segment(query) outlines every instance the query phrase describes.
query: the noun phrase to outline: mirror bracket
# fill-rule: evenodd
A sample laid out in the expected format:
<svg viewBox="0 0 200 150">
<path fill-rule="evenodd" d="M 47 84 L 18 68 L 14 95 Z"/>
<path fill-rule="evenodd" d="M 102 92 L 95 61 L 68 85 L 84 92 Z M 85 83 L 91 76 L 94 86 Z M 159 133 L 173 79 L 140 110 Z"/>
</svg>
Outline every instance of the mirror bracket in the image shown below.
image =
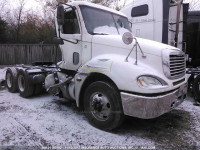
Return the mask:
<svg viewBox="0 0 200 150">
<path fill-rule="evenodd" d="M 77 41 L 75 42 L 69 40 L 63 39 L 61 40 L 66 41 L 73 44 L 78 44 L 79 40 L 75 40 Z"/>
<path fill-rule="evenodd" d="M 64 41 L 66 41 L 73 44 L 78 44 L 79 40 L 75 40 L 77 41 L 75 42 L 69 40 L 63 39 L 60 37 L 55 37 L 54 36 L 53 41 L 56 45 L 63 45 L 64 43 Z"/>
<path fill-rule="evenodd" d="M 53 40 L 54 44 L 59 45 L 63 45 L 64 43 L 62 39 L 57 37 L 54 37 Z"/>
</svg>

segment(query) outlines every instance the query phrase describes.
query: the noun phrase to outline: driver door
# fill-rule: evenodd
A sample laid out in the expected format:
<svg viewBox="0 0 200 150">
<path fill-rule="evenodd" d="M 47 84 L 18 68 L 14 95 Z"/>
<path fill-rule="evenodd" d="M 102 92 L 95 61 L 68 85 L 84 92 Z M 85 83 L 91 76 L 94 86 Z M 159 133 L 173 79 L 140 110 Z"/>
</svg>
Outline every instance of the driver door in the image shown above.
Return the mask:
<svg viewBox="0 0 200 150">
<path fill-rule="evenodd" d="M 62 63 L 58 66 L 62 69 L 74 71 L 76 71 L 82 63 L 81 60 L 81 53 L 82 43 L 81 38 L 80 27 L 76 12 L 71 9 L 69 10 L 68 8 L 68 11 L 65 11 L 64 16 L 64 25 L 61 26 L 61 38 L 64 39 L 64 44 L 60 46 L 62 53 Z"/>
</svg>

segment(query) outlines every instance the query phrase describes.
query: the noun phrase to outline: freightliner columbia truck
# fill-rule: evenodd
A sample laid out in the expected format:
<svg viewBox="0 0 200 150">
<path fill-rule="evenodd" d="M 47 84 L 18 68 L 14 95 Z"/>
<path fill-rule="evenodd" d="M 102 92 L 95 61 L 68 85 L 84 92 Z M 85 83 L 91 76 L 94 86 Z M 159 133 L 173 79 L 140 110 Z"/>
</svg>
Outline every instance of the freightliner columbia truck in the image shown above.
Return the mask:
<svg viewBox="0 0 200 150">
<path fill-rule="evenodd" d="M 184 101 L 186 96 L 187 88 L 185 76 L 185 54 L 180 49 L 154 41 L 134 37 L 131 32 L 131 27 L 126 16 L 122 13 L 102 6 L 86 2 L 77 2 L 64 3 L 60 3 L 57 7 L 55 22 L 56 24 L 57 38 L 54 39 L 55 43 L 59 44 L 62 52 L 62 61 L 55 64 L 44 62 L 38 62 L 29 66 L 23 65 L 17 66 L 7 69 L 6 76 L 7 87 L 10 92 L 14 92 L 18 91 L 22 97 L 30 97 L 40 88 L 44 88 L 51 94 L 76 101 L 77 106 L 84 111 L 90 123 L 96 127 L 105 130 L 111 130 L 117 128 L 122 122 L 125 115 L 145 119 L 149 119 L 158 117 L 172 110 Z"/>
</svg>

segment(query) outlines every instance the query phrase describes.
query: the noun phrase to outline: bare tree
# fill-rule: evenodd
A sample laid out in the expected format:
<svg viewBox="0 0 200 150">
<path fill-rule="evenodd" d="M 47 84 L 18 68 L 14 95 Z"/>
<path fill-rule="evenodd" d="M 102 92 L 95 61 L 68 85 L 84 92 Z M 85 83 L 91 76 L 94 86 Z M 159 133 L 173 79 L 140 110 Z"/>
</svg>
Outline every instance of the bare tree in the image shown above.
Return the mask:
<svg viewBox="0 0 200 150">
<path fill-rule="evenodd" d="M 1 0 L 0 1 L 0 17 L 4 17 L 5 13 L 5 10 L 4 9 L 7 4 L 7 1 Z"/>
<path fill-rule="evenodd" d="M 124 0 L 123 8 L 126 4 L 127 2 L 127 0 Z"/>
<path fill-rule="evenodd" d="M 66 3 L 69 1 L 67 0 L 35 0 L 43 6 L 43 9 L 49 9 L 49 11 L 55 11 L 56 7 L 56 6 L 59 2 Z"/>
<path fill-rule="evenodd" d="M 0 13 L 2 11 L 6 4 L 6 1 L 2 0 L 0 0 Z"/>
<path fill-rule="evenodd" d="M 115 2 L 117 4 L 119 0 L 88 0 L 93 3 L 102 5 L 107 7 L 111 7 Z"/>
<path fill-rule="evenodd" d="M 43 15 L 45 21 L 47 21 L 45 22 L 49 24 L 50 22 L 53 26 L 54 22 L 55 10 L 57 5 L 59 2 L 66 3 L 69 1 L 67 0 L 36 0 L 43 8 Z"/>
<path fill-rule="evenodd" d="M 108 7 L 118 10 L 118 11 L 125 6 L 128 0 L 86 0 L 92 2 L 93 3 L 102 5 Z"/>
<path fill-rule="evenodd" d="M 25 1 L 26 2 L 25 0 L 18 0 L 18 7 L 13 11 L 15 11 L 14 16 L 14 18 L 16 22 L 16 28 L 15 26 L 16 34 L 16 39 L 18 43 L 20 36 L 19 38 L 19 33 L 21 28 L 24 12 Z"/>
<path fill-rule="evenodd" d="M 124 7 L 125 7 L 126 3 L 127 5 L 128 0 L 118 0 L 116 5 L 114 6 L 116 6 L 115 9 L 119 11 Z M 119 1 L 119 2 L 118 3 L 118 1 Z M 120 2 L 122 3 L 119 3 Z"/>
</svg>

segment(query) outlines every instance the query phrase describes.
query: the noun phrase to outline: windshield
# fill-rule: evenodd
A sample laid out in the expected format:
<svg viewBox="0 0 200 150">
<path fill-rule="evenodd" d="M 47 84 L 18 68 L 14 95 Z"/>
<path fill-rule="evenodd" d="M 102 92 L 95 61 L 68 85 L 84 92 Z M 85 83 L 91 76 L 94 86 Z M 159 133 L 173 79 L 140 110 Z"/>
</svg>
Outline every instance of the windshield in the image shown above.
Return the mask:
<svg viewBox="0 0 200 150">
<path fill-rule="evenodd" d="M 126 32 L 131 32 L 130 26 L 127 18 L 126 17 L 115 14 L 108 11 L 106 11 L 99 9 L 86 6 L 80 6 L 82 14 L 85 24 L 87 30 L 89 34 L 96 35 L 94 34 L 117 35 L 122 35 Z"/>
</svg>

